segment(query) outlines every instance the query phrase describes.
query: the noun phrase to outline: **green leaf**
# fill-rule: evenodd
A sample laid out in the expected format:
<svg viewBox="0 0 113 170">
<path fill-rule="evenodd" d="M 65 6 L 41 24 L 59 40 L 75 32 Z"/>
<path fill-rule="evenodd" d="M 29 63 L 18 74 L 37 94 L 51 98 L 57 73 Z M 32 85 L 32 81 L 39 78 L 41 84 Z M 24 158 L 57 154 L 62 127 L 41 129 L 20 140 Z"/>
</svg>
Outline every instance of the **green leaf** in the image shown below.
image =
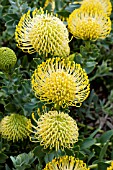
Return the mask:
<svg viewBox="0 0 113 170">
<path fill-rule="evenodd" d="M 62 3 L 64 3 L 60 1 L 62 0 L 55 0 L 55 8 L 58 12 L 62 7 Z"/>
<path fill-rule="evenodd" d="M 98 165 L 98 170 L 106 170 L 107 168 L 108 164 L 107 164 L 104 162 L 99 162 Z"/>
<path fill-rule="evenodd" d="M 73 58 L 75 62 L 75 63 L 82 64 L 83 64 L 83 59 L 81 54 L 79 53 L 75 53 L 74 55 L 73 53 Z M 72 56 L 71 54 L 70 58 Z"/>
<path fill-rule="evenodd" d="M 95 66 L 91 66 L 93 67 L 86 67 L 84 68 L 87 74 L 89 74 L 94 70 Z"/>
<path fill-rule="evenodd" d="M 77 9 L 81 6 L 78 4 L 68 4 L 70 5 L 65 8 L 65 9 L 71 13 L 76 9 Z"/>
<path fill-rule="evenodd" d="M 0 165 L 0 170 L 3 170 L 4 166 Z"/>
<path fill-rule="evenodd" d="M 11 170 L 7 164 L 5 166 L 5 170 Z"/>
<path fill-rule="evenodd" d="M 94 156 L 95 158 L 95 152 L 94 149 L 92 153 L 91 151 L 88 157 L 88 163 Z"/>
<path fill-rule="evenodd" d="M 0 5 L 0 18 L 2 18 L 1 15 L 2 17 L 2 13 L 3 7 L 4 6 Z"/>
<path fill-rule="evenodd" d="M 79 152 L 77 157 L 81 160 L 82 160 L 87 156 L 81 151 Z"/>
<path fill-rule="evenodd" d="M 98 63 L 94 61 L 89 61 L 85 63 L 86 65 L 86 67 L 93 67 Z"/>
<path fill-rule="evenodd" d="M 6 154 L 2 153 L 0 153 L 0 163 L 5 163 L 6 161 L 7 158 L 8 160 L 8 156 Z"/>
<path fill-rule="evenodd" d="M 101 135 L 100 139 L 99 137 L 99 142 L 102 143 L 104 143 L 108 141 L 113 135 L 113 130 L 109 130 L 105 132 L 104 131 L 103 135 Z"/>
<path fill-rule="evenodd" d="M 83 149 L 89 148 L 90 147 L 96 143 L 96 139 L 88 138 L 84 140 L 82 144 L 80 149 L 82 150 Z"/>
<path fill-rule="evenodd" d="M 74 153 L 72 149 L 65 148 L 66 155 L 73 156 L 74 156 Z"/>
<path fill-rule="evenodd" d="M 88 61 L 87 63 L 86 61 L 84 68 L 87 74 L 91 73 L 94 69 L 97 63 L 98 62 L 92 61 Z"/>
<path fill-rule="evenodd" d="M 49 154 L 44 155 L 46 156 L 44 158 L 46 165 L 47 163 L 52 161 L 52 158 L 53 160 L 56 154 L 57 153 L 53 152 Z"/>
<path fill-rule="evenodd" d="M 15 105 L 14 105 L 10 103 L 9 102 L 6 106 L 5 104 L 5 109 L 10 112 L 12 112 L 12 113 L 16 111 L 16 109 Z"/>
<path fill-rule="evenodd" d="M 70 13 L 69 11 L 65 10 L 60 10 L 62 11 L 58 11 L 57 14 L 64 17 L 64 18 L 69 17 Z"/>
<path fill-rule="evenodd" d="M 95 144 L 94 146 L 93 144 L 93 150 L 95 151 L 96 155 L 99 155 L 101 150 L 101 146 L 99 146 Z"/>
<path fill-rule="evenodd" d="M 92 138 L 99 132 L 101 128 L 100 127 L 96 129 L 90 136 L 90 138 Z"/>
<path fill-rule="evenodd" d="M 40 146 L 35 147 L 33 151 L 34 155 L 38 157 L 39 158 L 46 156 L 45 155 L 45 153 L 43 151 L 43 147 L 39 145 Z"/>
<path fill-rule="evenodd" d="M 55 150 L 50 153 L 46 153 L 46 156 L 44 157 L 44 159 L 46 163 L 51 162 L 53 158 L 53 159 L 58 157 L 64 156 L 67 153 L 66 151 L 58 150 L 58 151 L 55 151 Z M 70 155 L 72 155 L 72 151 Z M 68 151 L 69 152 L 69 151 Z M 68 155 L 68 154 L 67 155 Z"/>
<path fill-rule="evenodd" d="M 106 143 L 102 148 L 100 152 L 99 159 L 99 161 L 102 161 L 104 156 L 105 156 L 109 143 L 109 141 L 106 142 Z"/>
<path fill-rule="evenodd" d="M 31 167 L 30 163 L 31 165 L 34 161 L 35 160 L 33 152 L 29 152 L 28 154 L 26 153 L 19 154 L 16 158 L 16 155 L 15 157 L 11 156 L 10 157 L 12 161 L 14 166 L 17 170 L 21 170 L 22 169 L 23 170 L 27 168 L 30 168 Z"/>
</svg>

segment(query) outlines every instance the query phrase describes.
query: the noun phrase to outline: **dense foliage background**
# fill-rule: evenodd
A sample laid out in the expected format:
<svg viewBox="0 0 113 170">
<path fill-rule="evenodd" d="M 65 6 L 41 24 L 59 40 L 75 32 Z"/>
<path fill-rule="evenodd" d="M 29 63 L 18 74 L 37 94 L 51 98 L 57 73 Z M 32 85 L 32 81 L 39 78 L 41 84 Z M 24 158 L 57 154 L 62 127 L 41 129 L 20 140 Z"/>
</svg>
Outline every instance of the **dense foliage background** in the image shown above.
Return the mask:
<svg viewBox="0 0 113 170">
<path fill-rule="evenodd" d="M 79 40 L 74 38 L 70 41 L 70 50 L 71 48 L 70 58 L 74 60 L 76 63 L 80 63 L 81 65 L 86 71 L 90 80 L 90 84 L 91 88 L 90 96 L 84 101 L 81 107 L 69 107 L 69 115 L 75 119 L 76 119 L 79 129 L 79 141 L 77 142 L 72 150 L 66 149 L 64 151 L 44 150 L 42 146 L 38 143 L 32 143 L 27 139 L 23 141 L 19 141 L 15 143 L 7 141 L 1 138 L 0 141 L 0 169 L 11 170 L 13 169 L 20 170 L 28 169 L 33 170 L 40 170 L 44 167 L 46 163 L 50 161 L 54 158 L 65 154 L 70 155 L 74 155 L 80 159 L 84 160 L 91 169 L 98 170 L 104 170 L 108 167 L 111 160 L 113 160 L 113 29 L 108 37 L 104 40 L 99 40 L 95 42 L 91 42 L 90 44 L 85 43 L 83 40 Z M 30 9 L 31 11 L 36 8 L 44 7 L 45 0 L 36 0 L 32 1 L 28 0 L 27 1 L 21 0 L 0 0 L 0 47 L 8 47 L 15 51 L 17 58 L 17 62 L 14 69 L 11 69 L 9 73 L 0 71 L 0 119 L 7 115 L 9 115 L 12 113 L 17 113 L 26 116 L 27 118 L 31 118 L 31 113 L 34 112 L 36 113 L 38 108 L 42 108 L 43 104 L 35 97 L 33 92 L 31 88 L 31 76 L 36 66 L 42 62 L 42 58 L 36 53 L 31 55 L 22 52 L 16 45 L 14 34 L 16 25 L 17 25 L 22 15 Z M 57 13 L 59 17 L 63 17 L 67 18 L 71 12 L 80 6 L 77 4 L 73 4 L 73 0 L 55 0 L 55 6 L 54 13 Z M 51 11 L 52 7 L 50 2 L 45 10 Z M 113 20 L 113 13 L 111 16 L 111 20 Z M 70 40 L 72 35 L 70 33 Z M 113 4 L 113 1 L 110 2 Z M 67 24 L 65 20 L 65 24 Z M 48 106 L 48 110 L 50 109 Z"/>
</svg>

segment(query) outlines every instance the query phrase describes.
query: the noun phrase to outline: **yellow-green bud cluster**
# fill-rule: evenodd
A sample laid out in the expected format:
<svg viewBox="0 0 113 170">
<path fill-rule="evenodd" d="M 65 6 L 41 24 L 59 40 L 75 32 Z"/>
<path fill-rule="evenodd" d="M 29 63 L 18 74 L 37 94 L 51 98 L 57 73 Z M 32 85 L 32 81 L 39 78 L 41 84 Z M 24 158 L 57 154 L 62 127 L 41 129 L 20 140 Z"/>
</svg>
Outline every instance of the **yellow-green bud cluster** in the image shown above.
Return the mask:
<svg viewBox="0 0 113 170">
<path fill-rule="evenodd" d="M 10 116 L 6 116 L 1 120 L 0 125 L 0 133 L 2 137 L 3 138 L 8 140 L 12 140 L 14 142 L 19 140 L 23 140 L 25 137 L 26 139 L 29 134 L 29 129 L 31 128 L 31 124 L 30 120 L 25 117 L 25 116 L 17 114 L 13 113 L 15 114 L 11 114 Z"/>
<path fill-rule="evenodd" d="M 0 50 L 0 69 L 3 70 L 7 71 L 15 66 L 17 59 L 15 52 L 11 49 L 7 47 L 1 47 Z"/>
</svg>

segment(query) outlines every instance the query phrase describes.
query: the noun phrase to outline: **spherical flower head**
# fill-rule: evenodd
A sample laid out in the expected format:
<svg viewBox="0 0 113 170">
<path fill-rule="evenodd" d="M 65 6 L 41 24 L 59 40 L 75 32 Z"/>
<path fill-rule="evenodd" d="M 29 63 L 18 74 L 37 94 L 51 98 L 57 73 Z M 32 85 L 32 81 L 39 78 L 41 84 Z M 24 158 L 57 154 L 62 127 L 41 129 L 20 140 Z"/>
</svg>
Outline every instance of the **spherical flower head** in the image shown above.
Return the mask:
<svg viewBox="0 0 113 170">
<path fill-rule="evenodd" d="M 56 151 L 60 149 L 63 150 L 65 149 L 63 148 L 70 148 L 72 147 L 74 143 L 78 141 L 78 128 L 75 120 L 70 117 L 69 115 L 64 113 L 65 112 L 63 112 L 51 111 L 47 112 L 38 119 L 38 121 L 35 119 L 34 114 L 32 115 L 34 120 L 35 121 L 37 125 L 36 126 L 32 125 L 35 130 L 34 132 L 33 130 L 34 136 L 31 137 L 31 141 L 35 142 L 39 141 L 42 146 L 44 146 L 44 149 L 49 148 L 49 149 L 53 149 L 53 147 Z"/>
<path fill-rule="evenodd" d="M 17 114 L 13 113 L 15 114 L 11 114 L 10 116 L 6 116 L 1 120 L 0 125 L 0 133 L 2 137 L 3 138 L 8 140 L 12 140 L 14 142 L 20 140 L 18 139 L 23 140 L 25 137 L 26 139 L 29 134 L 29 130 L 31 127 L 31 125 L 30 120 L 25 117 L 25 116 Z"/>
<path fill-rule="evenodd" d="M 42 62 L 42 64 L 38 65 L 33 74 L 31 80 L 32 88 L 35 93 L 35 96 L 40 99 L 40 100 L 49 104 L 53 103 L 55 108 L 63 107 L 64 108 L 70 106 L 76 106 L 80 107 L 82 103 L 88 96 L 90 91 L 89 84 L 89 80 L 87 75 L 85 71 L 81 68 L 80 64 L 74 64 L 76 63 L 69 61 L 64 60 L 66 59 L 55 58 L 50 59 L 46 60 L 46 62 Z"/>
<path fill-rule="evenodd" d="M 105 15 L 102 11 L 93 13 L 94 12 L 87 11 L 83 11 L 82 8 L 78 8 L 80 9 L 75 9 L 70 15 L 68 21 L 68 28 L 71 33 L 72 33 L 75 38 L 80 39 L 86 40 L 90 40 L 94 41 L 98 39 L 104 39 L 110 34 L 111 28 L 111 22 L 110 18 Z"/>
<path fill-rule="evenodd" d="M 113 160 L 111 163 L 111 166 L 106 169 L 108 170 L 113 170 Z"/>
<path fill-rule="evenodd" d="M 16 63 L 17 59 L 15 52 L 11 49 L 7 47 L 1 47 L 0 50 L 0 69 L 3 70 L 7 71 L 12 68 L 13 68 Z"/>
<path fill-rule="evenodd" d="M 76 158 L 72 156 L 67 156 L 67 155 L 59 158 L 57 158 L 53 159 L 52 161 L 45 165 L 47 166 L 42 170 L 58 170 L 56 169 L 63 170 L 91 170 L 85 166 L 87 165 L 81 160 L 77 159 Z"/>
<path fill-rule="evenodd" d="M 81 4 L 81 9 L 86 12 L 87 11 L 95 13 L 96 11 L 99 12 L 97 11 L 102 11 L 104 13 L 108 16 L 110 16 L 111 15 L 112 7 L 110 0 L 84 0 L 80 2 Z"/>
<path fill-rule="evenodd" d="M 30 12 L 31 11 L 29 11 L 21 17 L 21 18 L 17 26 L 16 25 L 15 37 L 18 44 L 18 47 L 22 49 L 25 52 L 31 53 L 38 52 L 40 56 L 41 55 L 48 57 L 48 53 L 49 54 L 53 56 L 60 56 L 65 57 L 70 54 L 70 49 L 68 44 L 69 42 L 68 35 L 68 31 L 66 27 L 62 21 L 58 18 L 46 12 L 44 15 L 44 11 L 42 9 L 40 10 L 35 9 L 32 13 L 32 17 Z"/>
</svg>

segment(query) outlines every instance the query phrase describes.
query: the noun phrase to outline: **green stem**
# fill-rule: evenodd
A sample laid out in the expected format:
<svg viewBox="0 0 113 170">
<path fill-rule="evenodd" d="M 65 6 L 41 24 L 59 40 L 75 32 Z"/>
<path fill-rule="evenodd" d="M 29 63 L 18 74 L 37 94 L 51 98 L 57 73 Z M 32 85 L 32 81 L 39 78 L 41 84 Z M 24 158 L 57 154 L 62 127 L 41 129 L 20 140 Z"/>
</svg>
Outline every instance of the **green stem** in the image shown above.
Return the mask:
<svg viewBox="0 0 113 170">
<path fill-rule="evenodd" d="M 85 41 L 85 46 L 88 52 L 90 49 L 90 41 Z"/>
<path fill-rule="evenodd" d="M 97 143 L 94 145 L 100 146 L 103 144 L 101 143 Z M 112 144 L 112 142 L 109 142 L 108 145 L 111 146 Z M 104 146 L 106 143 L 105 141 Z"/>
<path fill-rule="evenodd" d="M 94 165 L 89 165 L 88 168 L 93 169 L 99 166 L 97 165 L 99 164 L 92 164 Z M 109 161 L 104 162 L 110 164 L 113 160 L 111 160 Z"/>
<path fill-rule="evenodd" d="M 99 164 L 94 164 L 89 166 L 88 167 L 88 168 L 93 169 L 99 166 L 97 165 Z"/>
<path fill-rule="evenodd" d="M 62 8 L 60 11 L 64 10 L 71 2 L 71 1 L 67 2 L 66 3 Z"/>
<path fill-rule="evenodd" d="M 59 111 L 60 110 L 60 106 L 59 105 L 55 105 L 57 106 L 54 106 L 55 110 Z"/>
<path fill-rule="evenodd" d="M 78 122 L 77 124 L 82 127 L 86 127 L 91 130 L 94 130 L 94 127 L 91 126 L 87 126 L 83 124 Z M 99 130 L 98 132 L 103 133 L 104 131 L 103 130 Z"/>
<path fill-rule="evenodd" d="M 95 75 L 89 79 L 90 81 L 90 82 L 97 78 L 98 76 Z"/>
</svg>

